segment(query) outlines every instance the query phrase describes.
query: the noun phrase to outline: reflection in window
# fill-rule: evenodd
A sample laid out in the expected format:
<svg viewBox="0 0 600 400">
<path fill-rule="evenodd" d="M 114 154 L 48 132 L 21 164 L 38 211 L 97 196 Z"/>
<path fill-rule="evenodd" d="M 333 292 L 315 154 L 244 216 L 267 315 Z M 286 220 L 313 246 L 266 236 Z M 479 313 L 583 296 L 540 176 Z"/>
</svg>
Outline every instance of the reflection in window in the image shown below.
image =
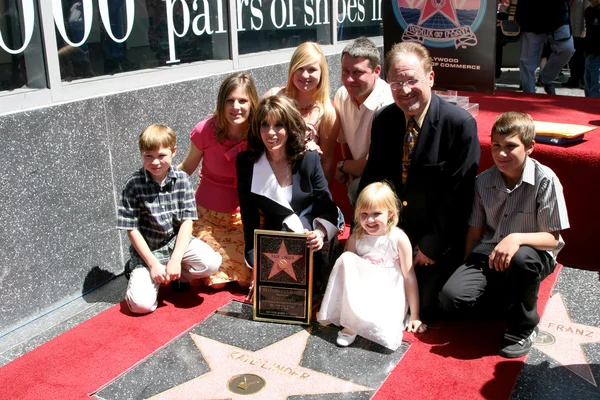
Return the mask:
<svg viewBox="0 0 600 400">
<path fill-rule="evenodd" d="M 33 0 L 0 0 L 0 91 L 12 90 L 20 88 L 47 88 L 46 77 L 39 25 L 37 3 Z"/>
<path fill-rule="evenodd" d="M 207 60 L 230 59 L 229 48 L 227 11 L 227 0 L 61 0 L 62 6 L 53 10 L 56 24 L 58 50 L 63 81 L 184 63 Z"/>
<path fill-rule="evenodd" d="M 381 12 L 381 0 L 333 0 L 337 2 L 338 11 L 337 22 L 338 26 L 337 33 L 337 41 L 350 40 L 363 36 L 371 37 L 383 35 L 383 28 Z"/>
<path fill-rule="evenodd" d="M 238 30 L 238 42 L 239 54 L 245 54 L 263 51 L 294 47 L 306 41 L 312 41 L 322 44 L 331 44 L 331 0 L 238 0 L 237 20 Z"/>
</svg>

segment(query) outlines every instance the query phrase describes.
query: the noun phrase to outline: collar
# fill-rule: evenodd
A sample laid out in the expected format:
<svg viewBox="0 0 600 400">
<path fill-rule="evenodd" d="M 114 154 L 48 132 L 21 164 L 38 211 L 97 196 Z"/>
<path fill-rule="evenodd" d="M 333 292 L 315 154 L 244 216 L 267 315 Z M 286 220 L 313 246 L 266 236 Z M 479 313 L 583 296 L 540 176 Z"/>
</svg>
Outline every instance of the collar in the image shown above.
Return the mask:
<svg viewBox="0 0 600 400">
<path fill-rule="evenodd" d="M 420 114 L 413 116 L 414 119 L 419 128 L 422 128 L 424 122 L 425 116 L 426 116 L 431 104 L 431 99 L 433 95 L 433 92 L 425 108 L 424 109 Z M 408 124 L 408 120 L 412 117 L 405 113 L 404 112 L 406 126 Z"/>
<path fill-rule="evenodd" d="M 381 96 L 385 95 L 385 91 L 391 91 L 389 84 L 380 78 L 377 78 L 375 85 L 372 91 L 367 98 L 361 105 L 365 107 L 372 111 L 376 110 L 380 107 L 381 103 Z"/>
<path fill-rule="evenodd" d="M 254 165 L 252 177 L 251 192 L 268 198 L 286 208 L 293 210 L 290 204 L 286 199 L 285 194 L 285 190 L 281 188 L 269 163 L 265 151 Z"/>
<path fill-rule="evenodd" d="M 168 183 L 172 180 L 176 179 L 175 171 L 173 165 L 171 165 L 167 174 L 164 181 L 165 186 Z M 145 180 L 146 183 L 153 182 L 160 186 L 160 183 L 157 183 L 153 178 L 149 172 L 143 166 L 142 168 L 144 172 Z"/>
<path fill-rule="evenodd" d="M 513 191 L 523 183 L 533 186 L 535 185 L 535 164 L 531 158 L 527 155 L 524 168 L 519 182 L 514 186 Z M 490 180 L 488 187 L 494 187 L 500 189 L 507 189 L 501 174 L 496 165 L 493 165 L 493 179 Z"/>
</svg>

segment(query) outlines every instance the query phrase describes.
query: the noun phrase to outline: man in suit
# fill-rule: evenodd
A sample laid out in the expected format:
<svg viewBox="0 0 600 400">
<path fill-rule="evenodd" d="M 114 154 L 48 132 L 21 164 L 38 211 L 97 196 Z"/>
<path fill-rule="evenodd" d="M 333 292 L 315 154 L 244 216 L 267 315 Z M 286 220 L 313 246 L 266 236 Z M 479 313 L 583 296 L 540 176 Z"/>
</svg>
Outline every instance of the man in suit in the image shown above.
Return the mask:
<svg viewBox="0 0 600 400">
<path fill-rule="evenodd" d="M 372 182 L 386 180 L 394 186 L 403 208 L 399 225 L 408 235 L 414 250 L 413 263 L 419 284 L 421 315 L 424 319 L 431 319 L 438 309 L 438 295 L 441 288 L 455 268 L 462 262 L 467 223 L 472 203 L 474 181 L 478 168 L 480 153 L 476 122 L 468 112 L 449 103 L 432 93 L 434 78 L 431 58 L 426 48 L 418 43 L 404 42 L 393 45 L 385 60 L 385 69 L 395 102 L 379 110 L 373 121 L 371 143 L 368 160 L 361 180 L 360 189 Z"/>
</svg>

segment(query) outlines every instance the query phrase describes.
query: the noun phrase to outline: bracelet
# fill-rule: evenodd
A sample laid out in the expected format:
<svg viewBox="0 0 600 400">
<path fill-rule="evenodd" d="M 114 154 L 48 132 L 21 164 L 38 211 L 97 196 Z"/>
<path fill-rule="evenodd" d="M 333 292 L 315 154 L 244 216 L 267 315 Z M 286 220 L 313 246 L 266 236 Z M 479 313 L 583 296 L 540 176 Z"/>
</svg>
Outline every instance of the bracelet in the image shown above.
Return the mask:
<svg viewBox="0 0 600 400">
<path fill-rule="evenodd" d="M 337 163 L 337 167 L 338 171 L 342 172 L 343 173 L 344 173 L 343 169 L 346 159 L 344 159 L 342 160 Z"/>
</svg>

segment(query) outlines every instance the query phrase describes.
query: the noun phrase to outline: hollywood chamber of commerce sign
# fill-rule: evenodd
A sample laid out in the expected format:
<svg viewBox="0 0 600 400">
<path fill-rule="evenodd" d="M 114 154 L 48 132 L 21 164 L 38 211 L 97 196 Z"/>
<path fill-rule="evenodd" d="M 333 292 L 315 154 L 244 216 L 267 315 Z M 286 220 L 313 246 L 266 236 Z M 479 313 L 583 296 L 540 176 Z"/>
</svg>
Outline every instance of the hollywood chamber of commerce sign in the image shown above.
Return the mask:
<svg viewBox="0 0 600 400">
<path fill-rule="evenodd" d="M 330 24 L 329 0 L 236 0 L 237 10 L 236 20 L 238 32 L 249 30 L 259 31 L 267 26 L 277 29 L 285 29 L 301 27 L 309 27 Z M 179 63 L 175 50 L 175 37 L 183 37 L 190 34 L 190 29 L 195 36 L 228 33 L 225 28 L 226 16 L 226 0 L 216 0 L 212 5 L 206 0 L 194 0 L 190 6 L 185 0 L 162 0 L 167 18 L 167 35 L 169 46 L 169 59 L 167 63 Z M 336 18 L 338 24 L 349 23 L 359 23 L 367 21 L 381 21 L 381 0 L 332 0 L 337 2 L 338 14 Z M 67 33 L 61 0 L 52 0 L 53 15 L 56 28 L 64 41 L 70 46 L 78 47 L 86 42 L 91 31 L 94 11 L 92 0 L 81 0 L 83 13 L 83 37 L 77 42 L 72 42 Z M 125 4 L 125 19 L 126 29 L 123 37 L 116 37 L 111 28 L 108 0 L 97 0 L 100 17 L 106 33 L 116 43 L 124 43 L 131 34 L 134 23 L 135 11 L 135 0 L 123 0 Z M 9 48 L 0 33 L 0 47 L 8 53 L 15 55 L 24 52 L 32 39 L 34 28 L 34 0 L 21 0 L 21 7 L 23 43 L 21 47 L 16 49 Z M 179 24 L 175 25 L 176 13 Z M 248 18 L 250 23 L 243 24 Z M 299 19 L 298 10 L 302 11 Z"/>
</svg>

